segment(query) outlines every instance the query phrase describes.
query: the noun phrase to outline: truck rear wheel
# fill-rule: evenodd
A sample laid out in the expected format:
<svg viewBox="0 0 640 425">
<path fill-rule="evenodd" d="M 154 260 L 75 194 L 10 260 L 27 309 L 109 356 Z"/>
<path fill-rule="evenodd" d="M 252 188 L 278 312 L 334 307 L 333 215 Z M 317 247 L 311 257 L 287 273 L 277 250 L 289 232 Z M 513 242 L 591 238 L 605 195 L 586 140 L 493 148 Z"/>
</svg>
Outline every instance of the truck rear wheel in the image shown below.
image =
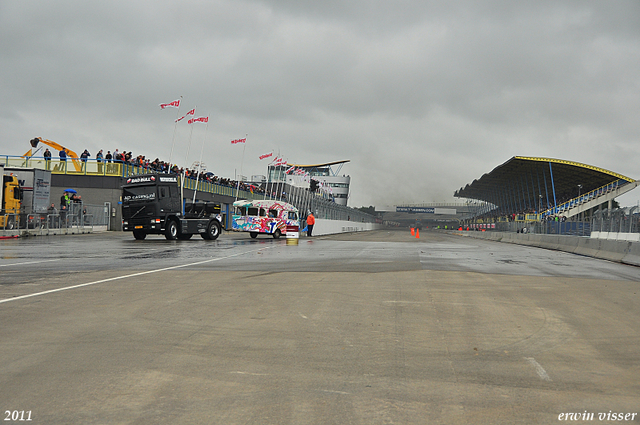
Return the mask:
<svg viewBox="0 0 640 425">
<path fill-rule="evenodd" d="M 214 218 L 209 224 L 205 233 L 201 234 L 204 239 L 209 240 L 216 240 L 219 236 L 221 232 L 221 227 L 220 223 L 216 220 Z"/>
<path fill-rule="evenodd" d="M 250 232 L 250 237 L 255 239 L 256 237 L 257 239 L 258 234 L 257 232 Z"/>
<path fill-rule="evenodd" d="M 133 233 L 134 238 L 137 240 L 144 240 L 146 237 L 146 232 L 137 230 L 134 230 Z"/>
<path fill-rule="evenodd" d="M 178 236 L 178 226 L 175 220 L 170 220 L 167 225 L 165 232 L 165 238 L 168 240 L 176 240 Z"/>
</svg>

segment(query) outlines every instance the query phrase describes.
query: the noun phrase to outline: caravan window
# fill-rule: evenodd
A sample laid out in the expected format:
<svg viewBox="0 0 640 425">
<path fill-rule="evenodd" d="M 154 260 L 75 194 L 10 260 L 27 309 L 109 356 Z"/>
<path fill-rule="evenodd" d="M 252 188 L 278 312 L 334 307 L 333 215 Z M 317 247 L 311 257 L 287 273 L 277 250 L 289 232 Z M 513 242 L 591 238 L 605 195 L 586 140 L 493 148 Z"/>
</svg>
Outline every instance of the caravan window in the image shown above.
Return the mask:
<svg viewBox="0 0 640 425">
<path fill-rule="evenodd" d="M 288 219 L 293 220 L 297 220 L 298 218 L 297 213 L 292 211 L 288 212 Z"/>
<path fill-rule="evenodd" d="M 273 218 L 277 218 L 278 216 L 278 211 L 276 210 L 269 210 L 269 217 Z"/>
<path fill-rule="evenodd" d="M 250 207 L 249 206 L 247 215 L 252 216 L 258 216 L 258 208 L 256 207 Z"/>
<path fill-rule="evenodd" d="M 260 211 L 260 215 L 261 217 L 265 217 L 266 216 L 266 212 L 264 208 L 261 208 Z"/>
</svg>

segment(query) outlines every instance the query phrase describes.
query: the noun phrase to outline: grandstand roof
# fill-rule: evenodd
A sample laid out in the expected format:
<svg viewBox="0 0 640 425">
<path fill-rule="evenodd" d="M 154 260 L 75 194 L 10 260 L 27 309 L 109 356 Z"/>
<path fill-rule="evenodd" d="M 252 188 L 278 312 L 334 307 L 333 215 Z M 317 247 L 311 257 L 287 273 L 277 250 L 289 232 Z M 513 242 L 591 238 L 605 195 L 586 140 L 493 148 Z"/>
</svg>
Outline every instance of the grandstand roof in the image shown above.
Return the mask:
<svg viewBox="0 0 640 425">
<path fill-rule="evenodd" d="M 326 163 L 310 165 L 305 165 L 288 163 L 287 165 L 290 166 L 294 166 L 300 168 L 315 168 L 328 167 L 332 165 L 343 164 L 351 161 L 349 160 L 343 160 L 341 161 L 337 161 Z"/>
<path fill-rule="evenodd" d="M 500 196 L 496 196 L 496 192 L 504 188 L 530 191 L 536 194 L 541 192 L 550 191 L 552 186 L 551 177 L 553 175 L 553 187 L 556 194 L 570 193 L 578 190 L 577 186 L 581 185 L 581 193 L 585 193 L 603 186 L 617 180 L 622 180 L 626 182 L 632 182 L 636 180 L 598 167 L 571 161 L 549 158 L 515 156 L 454 193 L 455 197 L 474 199 L 495 203 L 500 203 Z"/>
</svg>

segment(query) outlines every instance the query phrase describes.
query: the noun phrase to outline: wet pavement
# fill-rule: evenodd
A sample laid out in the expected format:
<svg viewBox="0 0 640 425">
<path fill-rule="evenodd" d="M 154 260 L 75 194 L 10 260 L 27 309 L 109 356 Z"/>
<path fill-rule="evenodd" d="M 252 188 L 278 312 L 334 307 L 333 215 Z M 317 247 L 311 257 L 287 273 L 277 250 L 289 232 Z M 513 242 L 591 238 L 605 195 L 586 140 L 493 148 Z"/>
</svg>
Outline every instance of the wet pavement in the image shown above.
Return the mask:
<svg viewBox="0 0 640 425">
<path fill-rule="evenodd" d="M 560 252 L 460 237 L 438 232 L 423 232 L 418 240 L 405 231 L 381 231 L 301 239 L 296 247 L 265 236 L 254 240 L 241 233 L 225 233 L 216 241 L 167 241 L 159 236 L 136 242 L 130 234 L 113 233 L 0 240 L 0 409 L 31 411 L 33 423 L 319 423 L 555 423 L 562 412 L 637 412 L 640 395 L 640 268 Z"/>
</svg>

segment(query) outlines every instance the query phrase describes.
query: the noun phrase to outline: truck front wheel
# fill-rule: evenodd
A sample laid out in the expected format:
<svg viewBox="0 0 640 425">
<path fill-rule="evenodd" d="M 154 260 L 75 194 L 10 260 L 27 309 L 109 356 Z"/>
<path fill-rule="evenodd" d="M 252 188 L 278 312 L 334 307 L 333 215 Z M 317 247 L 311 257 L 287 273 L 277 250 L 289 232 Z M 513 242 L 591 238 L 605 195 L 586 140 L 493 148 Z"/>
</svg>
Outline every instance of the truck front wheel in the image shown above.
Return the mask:
<svg viewBox="0 0 640 425">
<path fill-rule="evenodd" d="M 273 238 L 275 239 L 279 239 L 281 235 L 281 233 L 280 229 L 276 229 L 276 230 L 273 234 Z"/>
<path fill-rule="evenodd" d="M 216 240 L 219 236 L 221 232 L 221 228 L 220 223 L 216 220 L 212 220 L 209 224 L 205 233 L 201 234 L 204 239 L 209 240 Z"/>
<path fill-rule="evenodd" d="M 165 238 L 168 240 L 176 240 L 178 235 L 178 226 L 175 220 L 170 220 L 167 225 L 165 232 Z"/>
</svg>

